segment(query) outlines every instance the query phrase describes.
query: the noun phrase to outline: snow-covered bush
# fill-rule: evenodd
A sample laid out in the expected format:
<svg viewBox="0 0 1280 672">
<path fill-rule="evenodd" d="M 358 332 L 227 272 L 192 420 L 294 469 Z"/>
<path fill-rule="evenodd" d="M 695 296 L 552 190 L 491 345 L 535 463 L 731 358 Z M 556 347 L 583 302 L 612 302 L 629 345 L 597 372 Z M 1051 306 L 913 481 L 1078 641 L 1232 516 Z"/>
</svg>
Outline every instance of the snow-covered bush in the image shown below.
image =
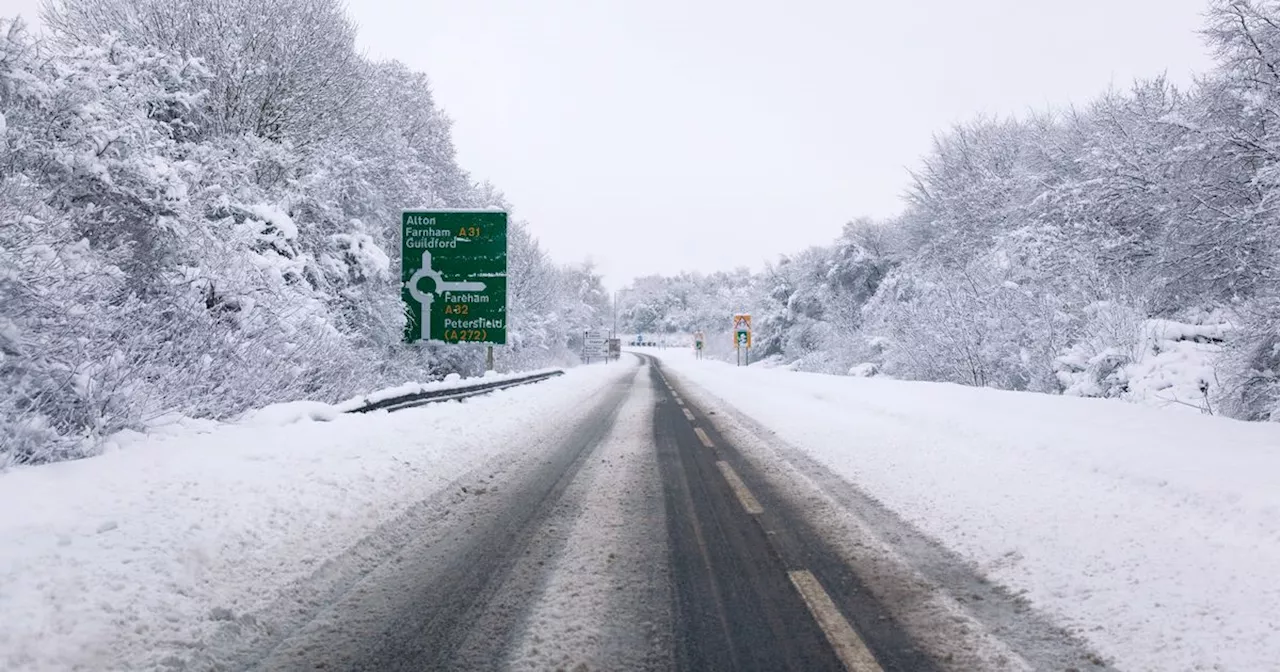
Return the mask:
<svg viewBox="0 0 1280 672">
<path fill-rule="evenodd" d="M 1082 326 L 1075 341 L 1054 361 L 1055 371 L 1064 394 L 1074 396 L 1118 398 L 1128 391 L 1129 380 L 1127 367 L 1141 357 L 1140 337 L 1143 319 L 1140 314 L 1129 306 L 1110 301 L 1101 301 L 1085 306 Z"/>
<path fill-rule="evenodd" d="M 1138 402 L 1161 405 L 1179 405 L 1209 413 L 1215 412 L 1213 400 L 1220 392 L 1216 364 L 1224 343 L 1233 331 L 1233 326 L 1211 315 L 1202 323 L 1179 322 L 1165 319 L 1150 319 L 1142 324 L 1138 358 L 1127 367 L 1128 387 L 1125 398 Z"/>
<path fill-rule="evenodd" d="M 855 365 L 848 370 L 847 375 L 854 377 L 873 377 L 879 375 L 879 367 L 876 363 L 865 362 Z"/>
</svg>

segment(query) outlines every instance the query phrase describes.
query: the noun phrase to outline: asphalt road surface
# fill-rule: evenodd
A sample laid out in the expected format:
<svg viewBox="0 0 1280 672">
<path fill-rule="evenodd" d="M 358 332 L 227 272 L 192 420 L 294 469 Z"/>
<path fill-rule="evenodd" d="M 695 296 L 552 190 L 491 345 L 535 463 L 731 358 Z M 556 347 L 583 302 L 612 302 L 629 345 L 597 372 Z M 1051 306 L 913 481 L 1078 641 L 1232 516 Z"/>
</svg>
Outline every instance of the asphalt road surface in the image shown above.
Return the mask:
<svg viewBox="0 0 1280 672">
<path fill-rule="evenodd" d="M 423 503 L 367 543 L 300 584 L 272 624 L 228 629 L 224 656 L 205 662 L 208 669 L 308 670 L 856 670 L 1105 669 L 1083 647 L 1011 596 L 1006 596 L 844 484 L 786 450 L 761 458 L 768 436 L 753 435 L 752 447 L 733 443 L 749 419 L 733 419 L 725 409 L 699 408 L 653 359 L 623 359 L 630 371 L 578 418 L 562 418 L 554 435 L 513 451 L 511 459 L 473 473 L 455 490 Z M 874 527 L 900 545 L 888 553 L 858 542 L 856 525 Z M 960 600 L 981 606 L 958 612 Z"/>
</svg>

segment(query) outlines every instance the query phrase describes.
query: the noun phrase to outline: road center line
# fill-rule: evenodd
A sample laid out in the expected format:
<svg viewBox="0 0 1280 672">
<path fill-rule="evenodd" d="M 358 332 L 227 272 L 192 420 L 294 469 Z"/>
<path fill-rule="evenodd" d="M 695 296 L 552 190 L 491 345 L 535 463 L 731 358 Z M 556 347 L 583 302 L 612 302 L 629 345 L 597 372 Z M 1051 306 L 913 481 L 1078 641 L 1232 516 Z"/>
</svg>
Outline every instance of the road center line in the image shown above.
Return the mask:
<svg viewBox="0 0 1280 672">
<path fill-rule="evenodd" d="M 882 669 L 862 640 L 836 606 L 817 578 L 807 570 L 788 571 L 789 578 L 801 596 L 841 661 L 849 672 L 882 672 Z"/>
<path fill-rule="evenodd" d="M 689 421 L 693 422 L 695 419 L 695 417 L 689 409 L 685 408 L 682 409 L 685 416 Z"/>
<path fill-rule="evenodd" d="M 755 515 L 763 513 L 762 507 L 733 468 L 726 461 L 717 461 L 716 464 L 733 491 L 748 514 Z"/>
<path fill-rule="evenodd" d="M 695 426 L 694 430 L 699 439 L 706 448 L 714 448 L 714 444 L 702 428 Z"/>
</svg>

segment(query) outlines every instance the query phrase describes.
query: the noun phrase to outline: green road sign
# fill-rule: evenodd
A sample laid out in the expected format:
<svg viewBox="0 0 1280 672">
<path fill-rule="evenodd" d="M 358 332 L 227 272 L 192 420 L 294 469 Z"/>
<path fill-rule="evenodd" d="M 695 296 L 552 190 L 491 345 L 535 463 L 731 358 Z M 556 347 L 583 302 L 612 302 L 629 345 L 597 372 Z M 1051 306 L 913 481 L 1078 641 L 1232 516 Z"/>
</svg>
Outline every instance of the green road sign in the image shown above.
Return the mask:
<svg viewBox="0 0 1280 672">
<path fill-rule="evenodd" d="M 404 210 L 402 214 L 402 296 L 408 316 L 405 334 L 406 342 L 427 341 L 450 343 L 472 342 L 502 345 L 506 342 L 507 213 L 493 210 Z"/>
</svg>

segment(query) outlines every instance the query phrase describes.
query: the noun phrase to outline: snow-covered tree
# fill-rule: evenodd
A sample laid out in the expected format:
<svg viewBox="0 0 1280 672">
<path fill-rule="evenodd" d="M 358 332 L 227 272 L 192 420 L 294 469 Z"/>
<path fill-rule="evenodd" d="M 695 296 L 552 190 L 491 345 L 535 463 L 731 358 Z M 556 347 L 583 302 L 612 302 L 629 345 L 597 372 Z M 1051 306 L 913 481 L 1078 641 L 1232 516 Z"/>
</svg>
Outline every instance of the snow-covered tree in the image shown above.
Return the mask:
<svg viewBox="0 0 1280 672">
<path fill-rule="evenodd" d="M 213 133 L 249 133 L 272 140 L 288 140 L 300 146 L 349 133 L 368 109 L 361 105 L 364 69 L 354 46 L 356 29 L 338 0 L 44 0 L 43 21 L 62 43 L 73 46 L 97 45 L 104 34 L 111 34 L 128 43 L 148 46 L 185 59 L 198 59 L 211 74 L 205 99 L 205 129 Z"/>
<path fill-rule="evenodd" d="M 18 22 L 0 21 L 0 465 L 91 455 L 103 437 L 123 428 L 141 429 L 171 413 L 227 419 L 257 405 L 300 398 L 335 400 L 388 384 L 481 370 L 484 350 L 476 346 L 408 347 L 401 342 L 405 317 L 399 291 L 399 211 L 407 207 L 510 207 L 490 184 L 476 184 L 457 163 L 448 119 L 436 104 L 426 77 L 394 62 L 368 62 L 354 51 L 354 28 L 337 3 L 326 0 L 136 2 L 123 0 L 50 0 L 45 13 L 56 39 L 37 41 Z M 524 224 L 510 227 L 512 348 L 499 351 L 499 367 L 523 367 L 570 360 L 567 329 L 604 311 L 604 297 L 588 271 L 560 268 L 545 256 Z"/>
<path fill-rule="evenodd" d="M 1204 34 L 1218 55 L 1218 67 L 1185 91 L 1160 78 L 1141 80 L 1077 108 L 1052 110 L 1020 119 L 981 118 L 941 133 L 913 176 L 902 215 L 882 223 L 851 223 L 835 243 L 785 255 L 752 280 L 762 289 L 755 322 L 758 353 L 793 367 L 817 371 L 871 373 L 1014 389 L 1162 401 L 1252 419 L 1280 419 L 1280 220 L 1275 215 L 1280 134 L 1280 3 L 1275 0 L 1211 0 Z M 720 288 L 705 275 L 637 280 L 624 311 L 634 327 L 661 331 L 690 304 L 709 300 Z"/>
</svg>

